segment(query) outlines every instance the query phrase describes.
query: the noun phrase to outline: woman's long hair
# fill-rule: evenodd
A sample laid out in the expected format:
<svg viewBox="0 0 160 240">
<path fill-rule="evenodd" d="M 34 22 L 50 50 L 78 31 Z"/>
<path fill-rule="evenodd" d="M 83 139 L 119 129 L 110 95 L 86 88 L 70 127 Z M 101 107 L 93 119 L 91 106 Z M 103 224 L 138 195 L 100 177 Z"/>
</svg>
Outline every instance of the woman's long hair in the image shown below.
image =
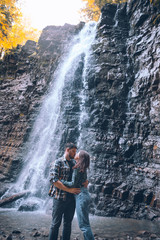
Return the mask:
<svg viewBox="0 0 160 240">
<path fill-rule="evenodd" d="M 90 162 L 90 158 L 89 154 L 85 151 L 84 150 L 80 150 L 79 155 L 79 159 L 77 163 L 73 168 L 73 169 L 78 168 L 80 169 L 80 172 L 84 172 L 88 167 L 89 169 Z"/>
</svg>

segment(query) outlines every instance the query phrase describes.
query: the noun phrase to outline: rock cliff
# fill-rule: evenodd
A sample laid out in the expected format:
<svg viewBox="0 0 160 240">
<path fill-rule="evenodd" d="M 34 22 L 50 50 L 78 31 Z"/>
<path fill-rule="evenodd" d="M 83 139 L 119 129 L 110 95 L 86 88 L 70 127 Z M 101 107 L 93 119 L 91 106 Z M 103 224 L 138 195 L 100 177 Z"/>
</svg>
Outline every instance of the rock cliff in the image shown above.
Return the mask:
<svg viewBox="0 0 160 240">
<path fill-rule="evenodd" d="M 128 3 L 117 6 L 113 5 L 106 5 L 102 10 L 102 16 L 98 28 L 97 41 L 93 47 L 94 51 L 93 61 L 95 66 L 93 70 L 88 73 L 88 81 L 90 89 L 90 97 L 92 100 L 90 111 L 91 118 L 90 125 L 94 132 L 95 139 L 90 144 L 90 150 L 95 158 L 91 179 L 90 189 L 96 208 L 93 206 L 93 212 L 100 215 L 111 216 L 132 217 L 153 219 L 159 217 L 160 195 L 160 187 L 159 183 L 160 169 L 160 133 L 159 129 L 160 91 L 160 77 L 159 73 L 160 67 L 160 49 L 159 45 L 160 37 L 160 26 L 157 20 L 158 10 L 148 1 L 128 1 Z"/>
<path fill-rule="evenodd" d="M 91 212 L 97 215 L 110 216 L 130 217 L 142 219 L 160 220 L 160 184 L 159 180 L 160 172 L 160 93 L 160 72 L 160 37 L 159 8 L 148 1 L 140 0 L 131 0 L 126 3 L 118 5 L 106 4 L 102 9 L 102 15 L 97 27 L 96 39 L 92 47 L 91 65 L 87 70 L 88 97 L 86 104 L 89 116 L 89 121 L 84 127 L 84 132 L 82 140 L 85 147 L 91 153 L 92 161 L 89 177 L 90 181 L 89 188 L 92 198 Z M 0 82 L 1 86 L 0 105 L 1 119 L 0 117 L 1 132 L 0 145 L 1 143 L 0 180 L 4 183 L 9 183 L 15 180 L 21 169 L 24 144 L 27 140 L 40 105 L 49 87 L 52 75 L 56 69 L 63 53 L 67 51 L 70 39 L 82 28 L 83 24 L 76 26 L 66 25 L 62 27 L 46 27 L 43 31 L 38 43 L 28 41 L 24 47 L 20 46 L 4 58 L 0 65 Z M 77 123 L 73 121 L 67 122 L 70 115 L 67 111 L 64 120 L 66 128 L 61 141 L 61 149 L 63 149 L 64 143 L 71 139 L 75 141 L 74 131 L 78 132 Z M 77 81 L 80 82 L 83 65 L 83 56 L 82 62 L 77 71 Z M 73 99 L 74 105 L 70 110 L 74 116 L 76 103 Z M 75 91 L 81 85 L 74 85 Z M 2 188 L 2 192 L 6 190 Z"/>
</svg>

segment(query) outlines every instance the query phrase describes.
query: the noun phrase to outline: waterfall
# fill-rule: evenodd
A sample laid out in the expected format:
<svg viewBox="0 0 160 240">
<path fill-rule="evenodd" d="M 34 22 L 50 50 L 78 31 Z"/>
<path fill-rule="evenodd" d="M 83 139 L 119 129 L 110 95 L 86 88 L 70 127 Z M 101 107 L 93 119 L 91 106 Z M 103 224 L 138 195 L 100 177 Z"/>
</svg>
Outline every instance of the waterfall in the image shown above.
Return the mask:
<svg viewBox="0 0 160 240">
<path fill-rule="evenodd" d="M 91 57 L 92 49 L 89 47 L 92 45 L 88 45 L 87 53 L 85 56 L 84 63 L 84 67 L 82 75 L 82 89 L 80 95 L 80 114 L 78 127 L 79 129 L 79 137 L 77 141 L 77 145 L 79 148 L 83 148 L 85 146 L 85 142 L 84 142 L 86 134 L 85 133 L 87 130 L 87 126 L 89 122 L 89 117 L 87 108 L 88 94 L 88 84 L 87 79 L 88 73 L 91 67 Z M 93 28 L 94 34 L 93 33 L 90 37 L 90 44 L 92 44 L 95 40 L 95 35 L 96 25 L 92 23 L 93 24 Z"/>
<path fill-rule="evenodd" d="M 78 125 L 78 131 L 82 131 L 82 123 L 86 114 L 84 105 L 85 103 L 85 90 L 87 87 L 85 74 L 88 66 L 88 62 L 91 46 L 94 40 L 96 32 L 96 22 L 91 22 L 86 24 L 79 34 L 72 39 L 71 47 L 67 54 L 61 62 L 57 70 L 53 75 L 50 89 L 48 94 L 46 95 L 35 122 L 26 147 L 27 150 L 23 160 L 23 168 L 16 183 L 9 190 L 10 193 L 19 192 L 26 190 L 30 191 L 34 197 L 45 200 L 48 192 L 48 171 L 50 163 L 56 158 L 59 152 L 60 146 L 64 137 L 64 131 L 68 131 L 69 125 L 68 120 L 64 121 L 66 112 L 70 109 L 73 104 L 73 99 L 69 98 L 72 93 L 72 89 L 69 90 L 77 80 L 75 78 L 77 70 L 81 64 L 82 73 L 81 78 L 80 88 L 74 91 L 78 92 L 77 97 L 79 112 L 75 112 L 76 120 L 75 127 L 72 122 L 71 127 L 74 128 Z M 80 134 L 76 133 L 75 139 L 79 142 Z M 5 195 L 7 196 L 8 192 Z"/>
</svg>

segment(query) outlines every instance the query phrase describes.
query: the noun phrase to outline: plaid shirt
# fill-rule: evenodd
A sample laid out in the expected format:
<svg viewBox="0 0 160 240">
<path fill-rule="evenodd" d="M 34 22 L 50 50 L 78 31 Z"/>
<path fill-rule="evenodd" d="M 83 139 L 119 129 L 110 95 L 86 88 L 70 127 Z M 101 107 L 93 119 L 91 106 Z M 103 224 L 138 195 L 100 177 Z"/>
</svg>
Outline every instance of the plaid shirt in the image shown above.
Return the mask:
<svg viewBox="0 0 160 240">
<path fill-rule="evenodd" d="M 57 188 L 54 186 L 54 182 L 57 182 L 59 180 L 63 180 L 68 181 L 69 179 L 68 180 L 70 173 L 70 167 L 67 161 L 64 157 L 62 157 L 56 160 L 52 163 L 51 162 L 50 171 L 50 181 L 52 185 L 51 186 L 49 192 L 49 196 L 51 196 L 55 198 L 56 199 L 61 199 L 65 201 L 67 196 L 67 192 Z M 76 161 L 72 159 L 70 160 L 73 166 L 75 165 Z"/>
</svg>

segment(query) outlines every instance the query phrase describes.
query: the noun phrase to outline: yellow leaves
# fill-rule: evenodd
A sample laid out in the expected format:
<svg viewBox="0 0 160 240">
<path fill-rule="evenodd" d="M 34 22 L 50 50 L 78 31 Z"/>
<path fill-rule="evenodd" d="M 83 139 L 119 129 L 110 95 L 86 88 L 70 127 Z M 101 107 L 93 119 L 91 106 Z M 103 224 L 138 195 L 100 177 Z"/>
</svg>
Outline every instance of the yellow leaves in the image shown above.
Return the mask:
<svg viewBox="0 0 160 240">
<path fill-rule="evenodd" d="M 0 5 L 0 24 L 7 24 L 8 27 L 10 27 L 12 22 L 16 19 L 18 12 L 18 8 L 16 6 L 16 0 L 1 0 Z"/>
<path fill-rule="evenodd" d="M 26 116 L 22 113 L 21 112 L 19 116 L 21 117 L 23 117 Z"/>
<path fill-rule="evenodd" d="M 113 3 L 115 4 L 125 2 L 128 0 L 81 0 L 85 2 L 86 2 L 86 6 L 81 10 L 81 12 L 84 16 L 83 17 L 87 19 L 85 20 L 91 20 L 98 21 L 101 11 L 101 8 L 107 3 L 113 4 Z"/>
<path fill-rule="evenodd" d="M 16 4 L 17 0 L 0 0 L 0 51 L 1 53 L 15 47 L 19 44 L 24 44 L 28 39 L 32 40 L 37 41 L 40 34 L 40 31 L 37 30 L 29 26 L 31 26 L 31 25 L 28 20 L 24 19 L 23 18 L 20 8 L 18 8 Z"/>
<path fill-rule="evenodd" d="M 25 27 L 31 25 L 25 25 L 25 22 L 21 21 L 23 22 L 20 22 L 13 24 L 12 29 L 9 34 L 8 37 L 5 42 L 5 46 L 8 48 L 16 47 L 19 44 L 25 44 L 25 43 L 28 39 L 33 40 L 38 40 L 38 31 L 36 29 L 30 28 Z"/>
<path fill-rule="evenodd" d="M 100 8 L 96 5 L 95 0 L 81 0 L 85 2 L 86 2 L 86 6 L 81 10 L 81 12 L 86 20 L 88 21 L 91 20 L 98 21 L 100 14 Z"/>
</svg>

